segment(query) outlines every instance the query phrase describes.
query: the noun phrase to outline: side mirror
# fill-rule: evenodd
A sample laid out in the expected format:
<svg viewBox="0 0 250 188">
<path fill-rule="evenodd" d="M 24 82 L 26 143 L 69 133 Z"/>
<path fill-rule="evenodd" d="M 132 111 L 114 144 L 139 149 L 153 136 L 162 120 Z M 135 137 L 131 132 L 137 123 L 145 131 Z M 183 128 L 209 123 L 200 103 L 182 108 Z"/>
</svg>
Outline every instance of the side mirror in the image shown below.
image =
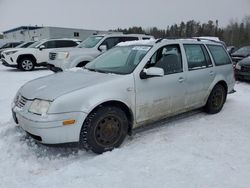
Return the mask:
<svg viewBox="0 0 250 188">
<path fill-rule="evenodd" d="M 46 48 L 44 47 L 46 46 L 42 45 L 40 47 L 39 45 L 39 50 L 42 50 Z"/>
<path fill-rule="evenodd" d="M 153 77 L 160 77 L 164 76 L 164 70 L 161 68 L 156 67 L 152 67 L 147 69 L 144 68 L 142 72 L 140 73 L 140 77 L 141 79 L 145 79 Z"/>
<path fill-rule="evenodd" d="M 99 48 L 100 51 L 103 52 L 107 51 L 107 45 L 101 45 Z"/>
</svg>

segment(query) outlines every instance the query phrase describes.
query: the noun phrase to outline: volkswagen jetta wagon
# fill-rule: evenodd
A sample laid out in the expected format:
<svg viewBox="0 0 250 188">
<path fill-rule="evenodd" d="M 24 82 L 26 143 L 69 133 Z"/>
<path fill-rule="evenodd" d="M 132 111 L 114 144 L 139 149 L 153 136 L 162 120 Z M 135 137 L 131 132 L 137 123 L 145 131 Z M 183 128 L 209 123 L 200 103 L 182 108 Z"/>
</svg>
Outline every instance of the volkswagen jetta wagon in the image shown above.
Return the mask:
<svg viewBox="0 0 250 188">
<path fill-rule="evenodd" d="M 40 143 L 49 144 L 55 144 L 77 142 L 79 146 L 97 153 L 102 153 L 120 146 L 127 134 L 130 134 L 132 130 L 145 124 L 195 109 L 204 107 L 205 111 L 211 114 L 217 113 L 222 109 L 228 94 L 233 90 L 235 82 L 231 60 L 223 45 L 215 42 L 197 39 L 161 40 L 154 40 L 126 42 L 122 43 L 101 55 L 81 69 L 81 68 L 54 74 L 33 80 L 22 86 L 17 93 L 12 105 L 13 118 L 28 134 Z"/>
</svg>

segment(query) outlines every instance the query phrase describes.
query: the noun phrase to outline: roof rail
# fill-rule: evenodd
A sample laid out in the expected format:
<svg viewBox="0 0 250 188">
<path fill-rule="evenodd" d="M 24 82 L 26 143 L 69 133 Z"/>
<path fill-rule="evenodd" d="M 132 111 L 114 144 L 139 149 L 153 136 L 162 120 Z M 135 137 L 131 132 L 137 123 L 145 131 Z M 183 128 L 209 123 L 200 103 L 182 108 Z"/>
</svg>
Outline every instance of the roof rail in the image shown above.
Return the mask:
<svg viewBox="0 0 250 188">
<path fill-rule="evenodd" d="M 163 39 L 164 38 L 160 38 L 156 40 L 155 43 L 158 43 L 162 41 Z"/>
</svg>

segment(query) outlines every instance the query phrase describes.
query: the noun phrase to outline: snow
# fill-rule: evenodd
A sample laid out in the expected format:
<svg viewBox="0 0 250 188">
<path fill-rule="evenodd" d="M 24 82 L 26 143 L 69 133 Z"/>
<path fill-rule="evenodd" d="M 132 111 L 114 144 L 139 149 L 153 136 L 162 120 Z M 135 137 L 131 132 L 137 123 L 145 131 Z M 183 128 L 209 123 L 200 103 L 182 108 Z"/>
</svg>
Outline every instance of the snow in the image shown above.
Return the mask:
<svg viewBox="0 0 250 188">
<path fill-rule="evenodd" d="M 123 46 L 138 45 L 153 45 L 154 44 L 156 40 L 154 39 L 151 39 L 147 40 L 141 40 L 131 41 L 121 42 L 116 45 L 118 46 Z"/>
<path fill-rule="evenodd" d="M 141 188 L 153 187 L 186 188 L 248 188 L 250 183 L 250 126 L 249 121 L 250 97 L 250 84 L 238 82 L 235 87 L 237 92 L 229 96 L 224 108 L 220 113 L 213 115 L 208 115 L 202 112 L 196 112 L 190 115 L 167 122 L 157 124 L 156 128 L 141 131 L 126 139 L 123 145 L 119 148 L 101 155 L 96 155 L 90 152 L 79 151 L 75 148 L 64 147 L 50 147 L 37 144 L 15 125 L 11 117 L 10 107 L 12 99 L 21 85 L 32 79 L 54 73 L 46 70 L 38 70 L 31 72 L 23 72 L 0 65 L 0 86 L 1 90 L 0 103 L 0 187 L 4 188 L 63 187 L 81 187 L 94 188 L 98 187 Z"/>
</svg>

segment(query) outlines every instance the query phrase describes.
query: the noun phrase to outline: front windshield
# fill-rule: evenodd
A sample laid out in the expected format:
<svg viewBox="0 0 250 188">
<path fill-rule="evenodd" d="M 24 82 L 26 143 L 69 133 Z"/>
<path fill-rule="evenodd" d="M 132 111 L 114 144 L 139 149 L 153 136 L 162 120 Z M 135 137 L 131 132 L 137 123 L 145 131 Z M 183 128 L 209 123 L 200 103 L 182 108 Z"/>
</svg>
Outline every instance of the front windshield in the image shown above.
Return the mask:
<svg viewBox="0 0 250 188">
<path fill-rule="evenodd" d="M 78 45 L 77 47 L 82 48 L 92 48 L 104 37 L 102 36 L 93 36 L 89 37 Z"/>
<path fill-rule="evenodd" d="M 23 43 L 15 47 L 16 48 L 27 48 L 33 44 L 35 42 L 26 42 L 24 43 Z"/>
<path fill-rule="evenodd" d="M 31 46 L 30 44 L 29 48 L 35 48 L 39 45 L 43 43 L 43 41 L 38 41 L 36 42 L 34 42 Z"/>
<path fill-rule="evenodd" d="M 90 70 L 92 71 L 108 73 L 123 74 L 128 74 L 132 72 L 151 48 L 151 46 L 141 45 L 137 46 L 118 46 L 114 48 L 113 48 L 100 56 L 85 66 L 85 68 Z"/>
<path fill-rule="evenodd" d="M 250 47 L 243 47 L 241 48 L 235 52 L 233 53 L 239 55 L 244 55 L 245 56 L 249 54 L 250 54 Z"/>
</svg>

